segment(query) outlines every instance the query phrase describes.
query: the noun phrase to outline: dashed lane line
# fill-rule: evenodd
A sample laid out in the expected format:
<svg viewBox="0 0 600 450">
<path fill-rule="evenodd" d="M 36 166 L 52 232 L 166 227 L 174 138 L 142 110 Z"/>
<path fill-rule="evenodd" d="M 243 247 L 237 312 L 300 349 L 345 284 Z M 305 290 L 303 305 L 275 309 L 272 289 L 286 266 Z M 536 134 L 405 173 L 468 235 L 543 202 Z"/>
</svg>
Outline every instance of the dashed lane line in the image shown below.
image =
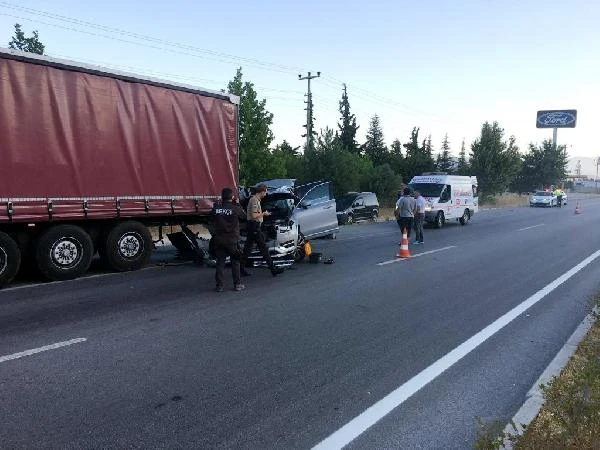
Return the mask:
<svg viewBox="0 0 600 450">
<path fill-rule="evenodd" d="M 378 266 L 382 266 L 402 261 L 405 261 L 410 259 L 435 253 L 447 250 L 454 248 L 456 248 L 456 246 L 448 246 L 446 247 L 445 247 L 428 251 L 412 255 L 411 254 L 411 258 L 398 258 L 378 263 L 377 264 Z"/>
<path fill-rule="evenodd" d="M 539 227 L 546 225 L 542 223 L 543 224 L 539 224 L 523 228 L 516 230 L 519 231 L 523 231 Z"/>
<path fill-rule="evenodd" d="M 21 358 L 43 352 L 60 348 L 87 341 L 87 338 L 77 338 L 67 341 L 59 342 L 41 347 L 28 350 L 21 352 L 3 356 L 0 356 L 0 363 L 2 363 L 13 360 Z"/>
</svg>

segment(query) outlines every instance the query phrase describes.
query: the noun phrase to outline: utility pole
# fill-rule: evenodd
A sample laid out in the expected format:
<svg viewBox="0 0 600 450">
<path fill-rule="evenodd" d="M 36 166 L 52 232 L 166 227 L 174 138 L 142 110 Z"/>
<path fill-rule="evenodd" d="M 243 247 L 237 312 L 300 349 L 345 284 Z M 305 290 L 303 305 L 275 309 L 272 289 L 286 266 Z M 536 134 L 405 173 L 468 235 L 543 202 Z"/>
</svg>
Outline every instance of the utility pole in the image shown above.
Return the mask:
<svg viewBox="0 0 600 450">
<path fill-rule="evenodd" d="M 311 72 L 308 72 L 307 76 L 298 75 L 298 79 L 302 81 L 306 79 L 308 83 L 307 98 L 306 102 L 307 106 L 306 110 L 307 112 L 306 134 L 302 136 L 306 136 L 306 148 L 307 150 L 312 148 L 313 136 L 312 124 L 313 120 L 313 109 L 312 96 L 310 86 L 311 79 L 320 77 L 320 72 L 317 72 L 317 75 L 311 75 Z"/>
</svg>

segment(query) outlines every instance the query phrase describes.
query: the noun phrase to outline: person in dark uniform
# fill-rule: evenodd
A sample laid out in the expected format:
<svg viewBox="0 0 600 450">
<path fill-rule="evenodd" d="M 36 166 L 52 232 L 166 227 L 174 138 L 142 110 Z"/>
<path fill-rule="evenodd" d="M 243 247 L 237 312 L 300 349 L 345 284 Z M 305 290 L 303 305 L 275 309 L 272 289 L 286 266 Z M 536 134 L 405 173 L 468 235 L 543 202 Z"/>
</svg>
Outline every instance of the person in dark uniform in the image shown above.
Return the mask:
<svg viewBox="0 0 600 450">
<path fill-rule="evenodd" d="M 244 266 L 251 253 L 254 243 L 256 243 L 273 276 L 275 276 L 283 272 L 283 269 L 275 266 L 269 253 L 262 230 L 263 218 L 270 215 L 269 211 L 262 212 L 261 201 L 267 194 L 267 186 L 263 184 L 256 187 L 256 192 L 249 200 L 247 208 L 247 217 L 246 240 L 244 248 L 242 261 Z"/>
<path fill-rule="evenodd" d="M 215 253 L 216 253 L 216 288 L 217 292 L 224 292 L 224 269 L 227 256 L 231 257 L 231 263 L 234 288 L 235 291 L 241 291 L 246 288 L 241 282 L 240 265 L 240 261 L 242 254 L 239 247 L 240 235 L 239 221 L 245 219 L 246 214 L 240 206 L 234 203 L 233 190 L 229 188 L 223 188 L 221 196 L 221 203 L 214 203 L 212 211 L 212 224 Z"/>
</svg>

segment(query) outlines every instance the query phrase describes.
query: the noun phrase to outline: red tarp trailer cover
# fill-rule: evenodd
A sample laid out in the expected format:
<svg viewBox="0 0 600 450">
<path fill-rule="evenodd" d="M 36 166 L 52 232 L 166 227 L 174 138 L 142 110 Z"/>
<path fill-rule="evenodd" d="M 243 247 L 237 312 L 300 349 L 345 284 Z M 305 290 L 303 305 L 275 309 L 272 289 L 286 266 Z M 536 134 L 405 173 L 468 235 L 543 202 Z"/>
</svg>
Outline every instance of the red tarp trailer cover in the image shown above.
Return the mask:
<svg viewBox="0 0 600 450">
<path fill-rule="evenodd" d="M 207 213 L 224 186 L 236 187 L 238 183 L 238 106 L 236 97 L 197 89 L 59 60 L 0 49 L 0 222 L 98 218 Z"/>
</svg>

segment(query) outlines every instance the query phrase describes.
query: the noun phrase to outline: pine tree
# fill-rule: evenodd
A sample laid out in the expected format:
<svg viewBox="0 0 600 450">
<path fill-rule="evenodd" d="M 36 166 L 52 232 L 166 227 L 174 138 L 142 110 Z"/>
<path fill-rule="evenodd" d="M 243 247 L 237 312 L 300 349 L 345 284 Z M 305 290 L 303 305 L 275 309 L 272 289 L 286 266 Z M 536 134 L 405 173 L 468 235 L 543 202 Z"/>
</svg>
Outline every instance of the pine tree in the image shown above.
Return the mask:
<svg viewBox="0 0 600 450">
<path fill-rule="evenodd" d="M 388 150 L 385 145 L 384 138 L 378 115 L 374 115 L 370 122 L 366 137 L 366 141 L 363 148 L 365 153 L 371 160 L 374 166 L 380 165 L 386 162 Z"/>
<path fill-rule="evenodd" d="M 454 163 L 450 155 L 450 147 L 447 133 L 442 142 L 441 148 L 441 152 L 437 154 L 436 163 L 436 170 L 443 172 L 452 173 L 454 170 Z"/>
<path fill-rule="evenodd" d="M 433 151 L 432 138 L 430 134 L 423 142 L 422 151 L 423 154 L 426 159 L 431 161 L 432 162 L 431 167 L 429 170 L 433 170 L 435 168 L 435 164 L 433 162 Z"/>
<path fill-rule="evenodd" d="M 414 127 L 411 133 L 411 137 L 408 143 L 402 144 L 406 150 L 406 156 L 404 160 L 405 174 L 405 179 L 410 180 L 413 176 L 434 170 L 435 166 L 435 162 L 432 156 L 432 150 L 431 139 L 424 139 L 422 145 L 419 147 L 418 139 L 419 129 L 418 127 Z"/>
<path fill-rule="evenodd" d="M 404 171 L 404 157 L 402 151 L 402 146 L 401 142 L 397 139 L 395 139 L 392 144 L 390 148 L 389 157 L 389 162 L 390 166 L 395 173 L 400 175 L 405 176 Z"/>
<path fill-rule="evenodd" d="M 45 46 L 39 39 L 38 31 L 34 30 L 31 37 L 25 37 L 25 35 L 21 28 L 21 25 L 18 23 L 14 25 L 15 30 L 15 34 L 9 43 L 9 48 L 42 55 L 44 54 Z"/>
<path fill-rule="evenodd" d="M 456 171 L 459 175 L 469 175 L 469 162 L 468 162 L 466 154 L 465 139 L 463 138 L 459 155 Z"/>
<path fill-rule="evenodd" d="M 339 103 L 339 109 L 341 116 L 340 122 L 338 125 L 339 133 L 339 137 L 342 147 L 354 153 L 359 153 L 359 147 L 356 141 L 356 134 L 359 127 L 356 123 L 356 119 L 355 115 L 350 113 L 350 106 L 348 98 L 346 85 L 344 84 L 342 99 Z"/>
</svg>

